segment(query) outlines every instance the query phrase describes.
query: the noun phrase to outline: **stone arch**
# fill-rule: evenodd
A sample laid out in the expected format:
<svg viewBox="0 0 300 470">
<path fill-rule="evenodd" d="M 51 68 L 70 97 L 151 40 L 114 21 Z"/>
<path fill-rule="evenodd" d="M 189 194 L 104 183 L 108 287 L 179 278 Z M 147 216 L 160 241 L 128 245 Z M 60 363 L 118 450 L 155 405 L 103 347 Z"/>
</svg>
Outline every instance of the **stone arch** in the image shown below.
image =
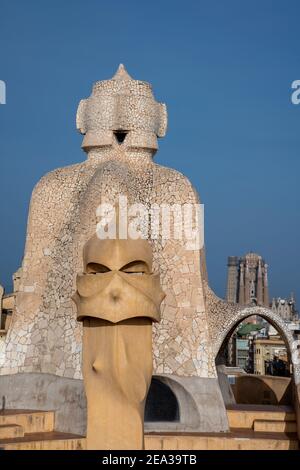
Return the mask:
<svg viewBox="0 0 300 470">
<path fill-rule="evenodd" d="M 295 356 L 293 353 L 295 349 L 295 338 L 292 332 L 284 321 L 279 315 L 268 308 L 264 307 L 251 306 L 239 309 L 236 309 L 232 311 L 221 332 L 214 346 L 215 354 L 215 360 L 219 352 L 228 337 L 229 338 L 239 323 L 251 316 L 256 315 L 261 317 L 267 321 L 278 331 L 286 345 L 290 361 L 293 366 L 293 372 L 295 383 L 300 383 L 300 368 L 299 361 L 295 361 Z"/>
</svg>

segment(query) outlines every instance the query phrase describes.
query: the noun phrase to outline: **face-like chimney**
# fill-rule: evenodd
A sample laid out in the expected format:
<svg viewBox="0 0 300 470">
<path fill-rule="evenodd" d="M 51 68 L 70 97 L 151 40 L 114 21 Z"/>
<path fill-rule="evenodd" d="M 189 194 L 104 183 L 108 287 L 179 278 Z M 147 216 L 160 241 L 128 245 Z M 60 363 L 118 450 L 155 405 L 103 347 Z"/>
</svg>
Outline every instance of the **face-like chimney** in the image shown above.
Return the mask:
<svg viewBox="0 0 300 470">
<path fill-rule="evenodd" d="M 154 154 L 158 147 L 157 137 L 164 137 L 167 129 L 167 114 L 166 105 L 155 100 L 149 83 L 132 79 L 127 72 L 125 67 L 121 64 L 113 78 L 109 80 L 99 81 L 94 84 L 91 96 L 80 101 L 76 118 L 77 129 L 85 136 L 81 147 L 87 151 L 92 148 L 98 147 L 109 147 L 116 143 L 130 149 L 152 149 Z"/>
</svg>

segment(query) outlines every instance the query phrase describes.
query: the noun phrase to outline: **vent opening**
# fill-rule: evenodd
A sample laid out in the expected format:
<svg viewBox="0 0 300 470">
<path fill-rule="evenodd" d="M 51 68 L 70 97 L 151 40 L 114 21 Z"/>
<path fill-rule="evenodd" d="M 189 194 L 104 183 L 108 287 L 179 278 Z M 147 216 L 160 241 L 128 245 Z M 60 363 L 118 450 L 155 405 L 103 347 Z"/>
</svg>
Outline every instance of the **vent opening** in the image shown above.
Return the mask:
<svg viewBox="0 0 300 470">
<path fill-rule="evenodd" d="M 169 422 L 180 422 L 179 404 L 176 397 L 171 388 L 157 379 L 152 377 L 152 380 L 146 401 L 145 410 L 145 422 L 160 422 L 164 421 Z"/>
<path fill-rule="evenodd" d="M 114 133 L 114 134 L 119 144 L 122 144 L 124 141 L 127 134 L 127 132 L 125 131 L 117 131 L 115 132 Z"/>
</svg>

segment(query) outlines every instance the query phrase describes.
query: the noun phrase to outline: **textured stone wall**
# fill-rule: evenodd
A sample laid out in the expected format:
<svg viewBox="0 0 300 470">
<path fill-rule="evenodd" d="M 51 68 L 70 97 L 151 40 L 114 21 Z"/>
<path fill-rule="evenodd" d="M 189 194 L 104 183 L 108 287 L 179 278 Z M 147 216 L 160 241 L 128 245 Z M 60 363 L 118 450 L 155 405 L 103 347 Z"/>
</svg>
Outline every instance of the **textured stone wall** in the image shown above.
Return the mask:
<svg viewBox="0 0 300 470">
<path fill-rule="evenodd" d="M 198 203 L 198 197 L 188 180 L 178 172 L 155 164 L 152 159 L 152 152 L 147 150 L 127 151 L 116 144 L 113 148 L 92 150 L 84 163 L 56 170 L 43 177 L 34 190 L 31 200 L 24 260 L 19 292 L 16 299 L 16 311 L 1 354 L 1 374 L 21 372 L 45 372 L 73 378 L 81 378 L 81 327 L 76 321 L 75 307 L 70 299 L 75 290 L 75 274 L 82 270 L 82 247 L 95 231 L 97 221 L 96 209 L 101 202 L 114 202 L 121 193 L 127 195 L 129 202 L 141 202 L 147 205 L 153 204 Z M 179 375 L 196 375 L 207 377 L 215 377 L 214 358 L 210 350 L 207 316 L 204 302 L 199 250 L 185 250 L 185 240 L 165 240 L 161 238 L 153 241 L 154 266 L 161 274 L 162 286 L 167 295 L 162 308 L 162 322 L 154 328 L 154 368 L 157 373 L 175 373 Z"/>
</svg>

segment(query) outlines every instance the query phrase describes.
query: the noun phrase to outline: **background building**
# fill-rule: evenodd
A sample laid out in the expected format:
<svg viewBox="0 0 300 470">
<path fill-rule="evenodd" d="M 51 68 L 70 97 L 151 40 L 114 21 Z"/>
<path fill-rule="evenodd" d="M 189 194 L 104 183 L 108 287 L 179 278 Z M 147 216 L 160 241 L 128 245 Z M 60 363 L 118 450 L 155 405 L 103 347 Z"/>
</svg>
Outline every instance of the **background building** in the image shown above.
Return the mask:
<svg viewBox="0 0 300 470">
<path fill-rule="evenodd" d="M 256 324 L 250 323 L 245 323 L 241 324 L 232 337 L 228 345 L 226 361 L 226 365 L 239 368 L 250 374 L 261 375 L 286 376 L 290 376 L 289 361 L 286 345 L 277 331 L 268 323 L 262 320 L 261 323 Z"/>
<path fill-rule="evenodd" d="M 256 305 L 269 307 L 268 269 L 268 266 L 259 254 L 250 252 L 243 257 L 231 256 L 228 257 L 228 269 L 227 280 L 226 301 L 236 303 L 243 305 Z"/>
<path fill-rule="evenodd" d="M 273 298 L 271 307 L 273 311 L 280 315 L 285 321 L 294 322 L 292 321 L 297 321 L 299 318 L 298 311 L 296 310 L 295 301 L 294 297 L 292 292 L 290 299 L 274 298 Z"/>
<path fill-rule="evenodd" d="M 253 373 L 257 375 L 289 376 L 289 363 L 287 355 L 287 350 L 284 342 L 279 335 L 271 336 L 264 338 L 255 338 L 253 346 L 254 354 L 254 369 Z"/>
<path fill-rule="evenodd" d="M 235 366 L 240 368 L 246 371 L 248 369 L 249 363 L 249 353 L 250 343 L 248 339 L 249 338 L 243 339 L 236 337 L 235 338 L 235 353 L 236 361 Z"/>
</svg>

